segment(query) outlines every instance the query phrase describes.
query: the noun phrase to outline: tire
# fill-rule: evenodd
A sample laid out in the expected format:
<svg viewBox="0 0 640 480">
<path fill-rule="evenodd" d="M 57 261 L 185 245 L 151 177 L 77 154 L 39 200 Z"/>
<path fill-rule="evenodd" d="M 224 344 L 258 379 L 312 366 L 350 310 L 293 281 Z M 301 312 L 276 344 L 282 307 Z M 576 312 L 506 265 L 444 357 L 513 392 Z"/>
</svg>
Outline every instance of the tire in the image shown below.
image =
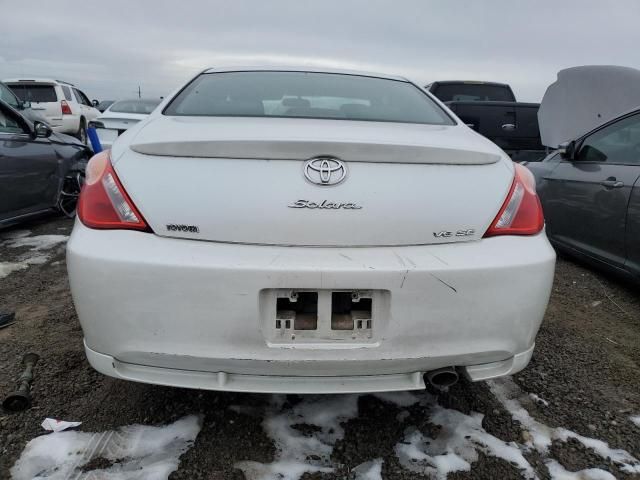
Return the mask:
<svg viewBox="0 0 640 480">
<path fill-rule="evenodd" d="M 82 118 L 81 117 L 78 131 L 75 136 L 85 145 L 89 144 L 88 143 L 88 140 L 86 122 L 84 118 Z"/>
</svg>

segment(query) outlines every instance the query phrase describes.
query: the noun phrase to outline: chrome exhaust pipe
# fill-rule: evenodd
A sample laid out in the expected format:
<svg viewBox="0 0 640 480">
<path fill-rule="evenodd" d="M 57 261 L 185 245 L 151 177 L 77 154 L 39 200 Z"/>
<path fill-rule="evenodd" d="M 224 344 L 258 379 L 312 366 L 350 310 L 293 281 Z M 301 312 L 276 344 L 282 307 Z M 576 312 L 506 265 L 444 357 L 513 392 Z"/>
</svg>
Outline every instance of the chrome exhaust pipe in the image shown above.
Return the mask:
<svg viewBox="0 0 640 480">
<path fill-rule="evenodd" d="M 433 386 L 439 389 L 444 389 L 452 386 L 459 381 L 459 376 L 454 367 L 446 367 L 427 372 L 425 375 L 426 380 Z"/>
</svg>

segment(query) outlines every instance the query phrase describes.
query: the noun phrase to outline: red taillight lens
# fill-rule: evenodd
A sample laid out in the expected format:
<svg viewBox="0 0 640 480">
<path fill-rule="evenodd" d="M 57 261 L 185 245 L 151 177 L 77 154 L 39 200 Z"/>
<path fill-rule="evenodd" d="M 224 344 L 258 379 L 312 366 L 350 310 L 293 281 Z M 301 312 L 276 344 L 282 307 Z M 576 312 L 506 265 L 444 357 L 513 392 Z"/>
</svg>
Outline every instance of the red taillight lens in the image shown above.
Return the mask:
<svg viewBox="0 0 640 480">
<path fill-rule="evenodd" d="M 89 228 L 100 229 L 129 229 L 145 231 L 151 231 L 144 219 L 128 196 L 117 176 L 111 164 L 110 157 L 110 149 L 92 157 L 86 168 L 86 179 L 79 198 L 77 211 L 80 221 Z"/>
<path fill-rule="evenodd" d="M 72 114 L 71 108 L 70 107 L 66 100 L 61 100 L 61 110 L 63 115 L 68 115 Z"/>
<path fill-rule="evenodd" d="M 544 225 L 544 219 L 541 205 L 535 189 L 535 180 L 532 173 L 524 166 L 515 163 L 515 177 L 509 193 L 501 209 L 484 236 L 486 237 L 500 235 L 532 235 L 541 231 Z"/>
</svg>

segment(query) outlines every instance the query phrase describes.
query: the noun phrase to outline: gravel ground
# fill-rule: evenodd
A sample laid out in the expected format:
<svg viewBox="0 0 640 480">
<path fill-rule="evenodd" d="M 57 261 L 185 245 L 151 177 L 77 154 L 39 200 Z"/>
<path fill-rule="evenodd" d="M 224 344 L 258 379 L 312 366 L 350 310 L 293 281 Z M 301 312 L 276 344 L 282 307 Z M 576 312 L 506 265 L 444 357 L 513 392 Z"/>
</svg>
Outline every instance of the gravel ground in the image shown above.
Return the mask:
<svg viewBox="0 0 640 480">
<path fill-rule="evenodd" d="M 137 384 L 107 378 L 93 371 L 84 358 L 80 331 L 69 291 L 64 260 L 64 244 L 59 237 L 47 237 L 48 245 L 16 246 L 11 237 L 41 238 L 45 235 L 68 235 L 72 224 L 68 219 L 52 218 L 0 233 L 0 310 L 16 311 L 16 323 L 0 331 L 0 396 L 15 388 L 23 353 L 32 351 L 41 354 L 33 390 L 33 408 L 19 414 L 0 413 L 0 479 L 10 478 L 10 470 L 31 440 L 46 433 L 40 425 L 45 416 L 83 422 L 80 432 L 102 432 L 133 424 L 166 425 L 193 413 L 201 416 L 201 430 L 170 479 L 230 479 L 255 478 L 276 470 L 292 457 L 327 471 L 291 472 L 281 478 L 436 478 L 433 469 L 415 451 L 432 456 L 454 451 L 472 466 L 449 474 L 448 479 L 572 478 L 640 478 L 640 466 L 633 461 L 640 458 L 640 427 L 629 419 L 640 414 L 640 299 L 635 288 L 562 258 L 558 261 L 552 297 L 530 366 L 510 381 L 471 384 L 463 380 L 447 392 L 426 391 L 413 394 L 318 397 L 255 395 L 194 391 Z M 113 469 L 116 462 L 96 455 L 81 468 L 85 472 Z M 583 437 L 593 438 L 626 452 L 628 461 L 616 460 L 614 451 L 596 453 L 601 443 L 584 441 Z M 535 448 L 536 432 L 548 435 L 549 448 Z M 528 472 L 504 451 L 518 452 L 532 470 Z M 398 452 L 416 446 L 408 461 Z M 584 471 L 577 476 L 560 476 L 561 471 Z M 9 265 L 16 271 L 2 277 Z M 289 426 L 277 430 L 278 420 Z"/>
</svg>

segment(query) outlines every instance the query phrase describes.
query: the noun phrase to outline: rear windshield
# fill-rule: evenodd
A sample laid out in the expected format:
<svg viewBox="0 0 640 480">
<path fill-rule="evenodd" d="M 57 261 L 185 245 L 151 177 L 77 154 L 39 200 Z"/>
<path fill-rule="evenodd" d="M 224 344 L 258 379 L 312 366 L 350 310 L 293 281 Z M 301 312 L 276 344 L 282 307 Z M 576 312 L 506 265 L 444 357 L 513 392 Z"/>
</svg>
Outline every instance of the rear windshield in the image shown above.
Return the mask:
<svg viewBox="0 0 640 480">
<path fill-rule="evenodd" d="M 160 100 L 128 100 L 124 101 L 120 101 L 113 104 L 109 109 L 110 112 L 125 113 L 148 114 L 152 112 L 160 102 Z"/>
<path fill-rule="evenodd" d="M 432 93 L 443 102 L 452 101 L 516 101 L 510 89 L 505 86 L 481 84 L 461 84 L 444 84 L 438 85 Z"/>
<path fill-rule="evenodd" d="M 36 102 L 57 102 L 57 97 L 54 86 L 50 85 L 28 84 L 30 85 L 21 84 L 19 85 L 8 85 L 16 95 L 23 101 Z"/>
<path fill-rule="evenodd" d="M 452 119 L 422 91 L 410 83 L 386 79 L 353 75 L 307 72 L 248 71 L 201 74 L 175 97 L 164 111 L 165 115 L 192 116 L 236 116 L 312 118 L 453 125 Z"/>
</svg>

